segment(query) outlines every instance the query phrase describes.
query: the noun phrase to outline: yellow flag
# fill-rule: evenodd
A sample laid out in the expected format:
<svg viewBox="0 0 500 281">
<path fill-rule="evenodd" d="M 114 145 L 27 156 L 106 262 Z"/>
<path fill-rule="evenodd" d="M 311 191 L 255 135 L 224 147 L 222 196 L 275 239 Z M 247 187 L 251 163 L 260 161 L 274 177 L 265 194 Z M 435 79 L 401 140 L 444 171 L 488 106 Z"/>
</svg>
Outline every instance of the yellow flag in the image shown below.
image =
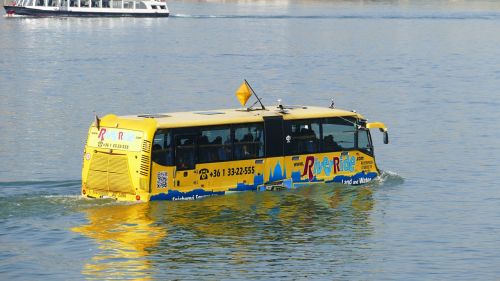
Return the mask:
<svg viewBox="0 0 500 281">
<path fill-rule="evenodd" d="M 248 85 L 245 80 L 241 85 L 236 92 L 236 96 L 243 107 L 246 103 L 251 96 L 252 95 Z"/>
</svg>

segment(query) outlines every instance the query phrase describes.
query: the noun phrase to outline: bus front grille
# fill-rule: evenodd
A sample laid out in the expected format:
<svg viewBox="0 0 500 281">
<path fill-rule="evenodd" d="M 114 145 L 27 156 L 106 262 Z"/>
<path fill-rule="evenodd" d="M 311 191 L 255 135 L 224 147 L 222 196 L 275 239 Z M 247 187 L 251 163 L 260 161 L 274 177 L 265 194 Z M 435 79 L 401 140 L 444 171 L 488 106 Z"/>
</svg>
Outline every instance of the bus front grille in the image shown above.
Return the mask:
<svg viewBox="0 0 500 281">
<path fill-rule="evenodd" d="M 113 155 L 100 153 L 96 153 L 92 158 L 89 171 L 87 182 L 88 187 L 93 190 L 113 192 L 129 193 L 134 194 L 134 189 L 129 174 L 128 158 L 124 155 Z"/>
</svg>

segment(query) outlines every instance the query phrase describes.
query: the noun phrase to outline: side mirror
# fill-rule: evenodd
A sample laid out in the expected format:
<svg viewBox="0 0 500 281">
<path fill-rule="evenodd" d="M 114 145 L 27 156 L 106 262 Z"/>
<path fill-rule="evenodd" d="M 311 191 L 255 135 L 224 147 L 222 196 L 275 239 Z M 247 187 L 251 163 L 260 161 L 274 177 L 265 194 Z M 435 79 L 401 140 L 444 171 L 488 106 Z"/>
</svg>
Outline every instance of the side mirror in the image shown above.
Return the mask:
<svg viewBox="0 0 500 281">
<path fill-rule="evenodd" d="M 388 144 L 389 143 L 389 139 L 388 132 L 387 130 L 383 130 L 383 140 L 384 144 Z"/>
<path fill-rule="evenodd" d="M 383 140 L 384 144 L 388 144 L 389 142 L 388 132 L 387 128 L 384 123 L 378 122 L 372 122 L 366 124 L 366 128 L 370 129 L 373 128 L 378 128 L 383 134 Z"/>
</svg>

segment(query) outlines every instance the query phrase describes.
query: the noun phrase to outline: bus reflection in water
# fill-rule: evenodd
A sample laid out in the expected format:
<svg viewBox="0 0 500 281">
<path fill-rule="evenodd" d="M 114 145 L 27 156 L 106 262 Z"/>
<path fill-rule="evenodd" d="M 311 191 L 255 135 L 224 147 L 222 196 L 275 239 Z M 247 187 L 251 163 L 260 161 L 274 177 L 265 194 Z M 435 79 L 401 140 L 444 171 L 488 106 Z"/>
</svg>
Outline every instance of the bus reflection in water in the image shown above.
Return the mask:
<svg viewBox="0 0 500 281">
<path fill-rule="evenodd" d="M 372 234 L 370 215 L 374 204 L 370 187 L 354 188 L 346 188 L 340 185 L 334 185 L 327 188 L 321 184 L 316 184 L 308 188 L 302 188 L 289 192 L 243 193 L 232 196 L 222 196 L 194 202 L 193 201 L 140 204 L 109 204 L 98 206 L 86 207 L 82 210 L 89 222 L 71 230 L 91 239 L 96 245 L 95 255 L 88 260 L 82 270 L 82 274 L 91 279 L 147 279 L 163 268 L 169 275 L 174 264 L 189 264 L 212 260 L 214 254 L 211 248 L 228 247 L 227 257 L 228 264 L 255 260 L 260 255 L 270 254 L 275 250 L 271 247 L 261 247 L 265 242 L 276 246 L 276 243 L 314 243 L 314 237 L 309 234 L 313 232 L 337 233 L 329 239 L 333 246 L 341 246 L 345 243 L 341 235 L 347 235 L 349 240 L 356 240 Z M 195 236 L 197 241 L 187 241 Z M 280 237 L 281 241 L 276 241 L 274 237 Z M 194 250 L 201 245 L 200 251 Z M 219 241 L 213 244 L 208 241 Z M 182 258 L 178 253 L 183 253 Z"/>
</svg>

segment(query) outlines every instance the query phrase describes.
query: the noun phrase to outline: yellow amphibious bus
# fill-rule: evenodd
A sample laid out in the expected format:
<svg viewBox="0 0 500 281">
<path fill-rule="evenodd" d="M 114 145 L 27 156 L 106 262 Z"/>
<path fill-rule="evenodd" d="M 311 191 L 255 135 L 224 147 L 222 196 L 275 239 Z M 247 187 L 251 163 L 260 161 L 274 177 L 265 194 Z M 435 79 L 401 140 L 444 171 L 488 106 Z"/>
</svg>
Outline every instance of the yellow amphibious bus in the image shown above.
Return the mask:
<svg viewBox="0 0 500 281">
<path fill-rule="evenodd" d="M 369 129 L 377 128 L 384 133 L 384 142 L 388 143 L 387 128 L 380 122 L 370 123 L 359 113 L 328 107 L 298 106 L 282 106 L 265 107 L 262 103 L 260 108 L 250 108 L 121 116 L 110 114 L 94 121 L 88 132 L 88 137 L 85 147 L 82 174 L 82 195 L 91 198 L 111 198 L 130 201 L 171 200 L 192 200 L 204 197 L 251 190 L 255 191 L 289 189 L 315 182 L 330 182 L 357 185 L 367 183 L 380 175 L 374 157 L 374 150 Z M 253 91 L 245 81 L 237 92 L 238 97 L 243 96 L 243 106 Z"/>
</svg>

